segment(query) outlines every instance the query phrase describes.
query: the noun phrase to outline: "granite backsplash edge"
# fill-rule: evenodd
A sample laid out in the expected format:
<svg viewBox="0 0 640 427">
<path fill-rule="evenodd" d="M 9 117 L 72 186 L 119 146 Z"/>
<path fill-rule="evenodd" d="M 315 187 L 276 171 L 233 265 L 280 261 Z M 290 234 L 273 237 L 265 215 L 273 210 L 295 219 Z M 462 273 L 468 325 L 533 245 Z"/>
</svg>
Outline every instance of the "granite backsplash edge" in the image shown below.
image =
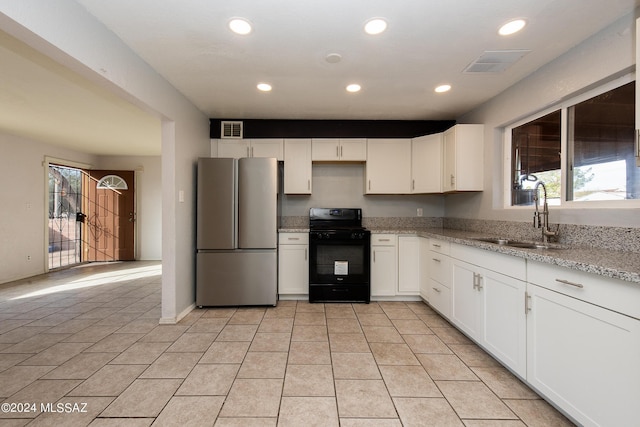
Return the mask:
<svg viewBox="0 0 640 427">
<path fill-rule="evenodd" d="M 496 236 L 513 239 L 534 241 L 541 240 L 541 230 L 533 227 L 531 223 L 509 221 L 430 217 L 363 217 L 363 225 L 370 229 L 411 229 L 440 228 L 485 233 L 489 236 Z M 640 228 L 626 227 L 614 227 L 564 224 L 560 224 L 558 228 L 559 234 L 558 242 L 564 244 L 577 247 L 584 247 L 640 253 Z M 309 228 L 309 220 L 307 216 L 284 216 L 280 218 L 280 228 Z"/>
</svg>

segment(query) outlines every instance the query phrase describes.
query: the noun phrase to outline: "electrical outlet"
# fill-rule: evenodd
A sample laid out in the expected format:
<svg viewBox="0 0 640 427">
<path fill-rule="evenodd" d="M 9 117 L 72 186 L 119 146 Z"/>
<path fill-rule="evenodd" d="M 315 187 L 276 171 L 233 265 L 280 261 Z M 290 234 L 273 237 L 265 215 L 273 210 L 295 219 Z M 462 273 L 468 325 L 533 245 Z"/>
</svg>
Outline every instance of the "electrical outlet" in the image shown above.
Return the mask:
<svg viewBox="0 0 640 427">
<path fill-rule="evenodd" d="M 31 261 L 32 260 L 31 255 L 27 255 L 26 258 L 27 261 Z"/>
<path fill-rule="evenodd" d="M 417 217 L 422 217 L 423 215 L 423 208 L 417 208 Z"/>
</svg>

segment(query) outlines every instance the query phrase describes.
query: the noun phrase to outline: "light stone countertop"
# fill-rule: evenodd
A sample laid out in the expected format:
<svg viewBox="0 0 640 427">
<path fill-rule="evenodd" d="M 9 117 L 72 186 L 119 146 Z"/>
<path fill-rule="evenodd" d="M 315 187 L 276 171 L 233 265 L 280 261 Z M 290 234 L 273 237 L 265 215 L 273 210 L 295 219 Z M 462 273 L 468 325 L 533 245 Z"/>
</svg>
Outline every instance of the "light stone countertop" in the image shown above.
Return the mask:
<svg viewBox="0 0 640 427">
<path fill-rule="evenodd" d="M 371 233 L 390 234 L 405 234 L 416 235 L 420 237 L 434 238 L 459 244 L 465 245 L 554 265 L 591 273 L 635 283 L 640 285 L 640 253 L 600 249 L 593 247 L 574 247 L 565 245 L 549 244 L 555 249 L 526 249 L 473 240 L 479 238 L 504 237 L 463 230 L 456 230 L 436 228 L 418 229 L 404 229 L 372 229 Z"/>
<path fill-rule="evenodd" d="M 505 237 L 470 231 L 435 228 L 400 228 L 388 229 L 370 228 L 371 232 L 377 234 L 404 234 L 422 237 L 433 238 L 527 259 L 539 262 L 546 263 L 634 283 L 640 285 L 640 253 L 600 249 L 593 247 L 574 247 L 563 245 L 550 245 L 560 249 L 526 249 L 473 240 L 478 238 Z M 300 232 L 305 233 L 309 232 L 309 228 L 292 228 L 279 228 L 279 232 L 288 233 Z"/>
<path fill-rule="evenodd" d="M 287 227 L 283 227 L 278 229 L 279 234 L 280 233 L 309 233 L 310 229 L 308 228 L 303 228 Z"/>
</svg>

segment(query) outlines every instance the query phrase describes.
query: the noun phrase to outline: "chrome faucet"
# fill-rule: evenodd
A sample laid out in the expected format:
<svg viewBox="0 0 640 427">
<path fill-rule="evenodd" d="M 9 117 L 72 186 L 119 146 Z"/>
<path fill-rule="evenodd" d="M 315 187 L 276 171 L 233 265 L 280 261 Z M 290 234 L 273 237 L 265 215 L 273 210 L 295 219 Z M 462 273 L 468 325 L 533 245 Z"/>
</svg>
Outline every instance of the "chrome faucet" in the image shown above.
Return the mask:
<svg viewBox="0 0 640 427">
<path fill-rule="evenodd" d="M 549 212 L 547 198 L 547 192 L 546 187 L 542 181 L 538 181 L 535 185 L 534 190 L 534 200 L 535 204 L 534 221 L 534 228 L 542 228 L 542 235 L 543 243 L 548 243 L 550 237 L 555 238 L 559 235 L 558 231 L 551 231 L 549 228 Z M 543 188 L 544 201 L 542 211 L 539 210 L 539 187 Z"/>
</svg>

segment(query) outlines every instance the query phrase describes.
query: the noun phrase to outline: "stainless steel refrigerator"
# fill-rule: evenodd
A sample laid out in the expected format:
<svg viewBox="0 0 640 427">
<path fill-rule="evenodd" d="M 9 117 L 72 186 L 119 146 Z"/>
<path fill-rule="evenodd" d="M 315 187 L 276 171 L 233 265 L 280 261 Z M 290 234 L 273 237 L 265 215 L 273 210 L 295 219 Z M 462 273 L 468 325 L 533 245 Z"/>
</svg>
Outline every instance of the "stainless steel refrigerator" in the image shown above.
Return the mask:
<svg viewBox="0 0 640 427">
<path fill-rule="evenodd" d="M 277 305 L 277 215 L 278 167 L 276 158 L 200 158 L 198 162 L 197 207 L 196 306 Z"/>
</svg>

